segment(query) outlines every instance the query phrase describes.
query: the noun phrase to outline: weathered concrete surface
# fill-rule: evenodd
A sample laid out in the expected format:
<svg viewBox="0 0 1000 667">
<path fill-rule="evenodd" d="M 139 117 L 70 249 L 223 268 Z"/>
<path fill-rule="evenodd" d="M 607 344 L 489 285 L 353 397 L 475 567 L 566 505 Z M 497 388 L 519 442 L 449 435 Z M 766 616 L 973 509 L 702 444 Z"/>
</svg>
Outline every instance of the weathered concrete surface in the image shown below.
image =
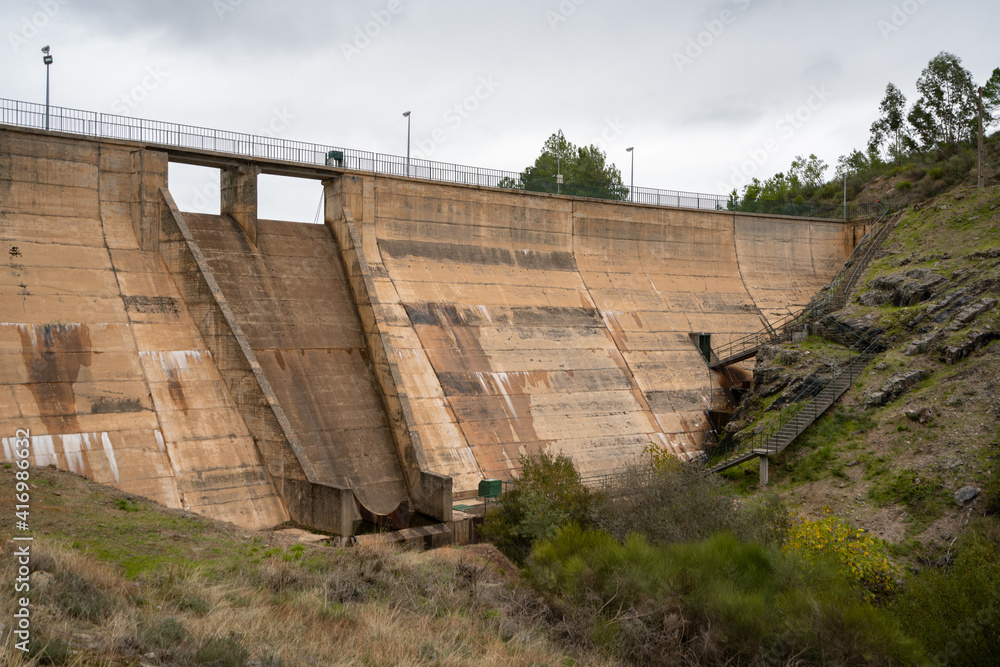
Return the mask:
<svg viewBox="0 0 1000 667">
<path fill-rule="evenodd" d="M 519 455 L 545 448 L 572 455 L 584 475 L 609 472 L 638 456 L 651 440 L 684 457 L 701 447 L 714 386 L 690 334 L 709 331 L 717 345 L 760 328 L 802 305 L 833 276 L 860 235 L 858 225 L 612 203 L 314 169 L 326 182 L 326 227 L 256 220 L 254 174 L 278 167 L 253 161 L 226 177 L 228 217 L 178 213 L 164 187 L 167 153 L 129 144 L 64 138 L 4 129 L 0 133 L 0 217 L 6 276 L 0 294 L 0 399 L 5 437 L 26 426 L 39 436 L 37 457 L 162 501 L 247 525 L 273 525 L 289 518 L 345 535 L 356 516 L 352 496 L 381 513 L 401 501 L 440 519 L 450 519 L 452 498 L 473 496 L 480 478 L 516 475 Z"/>
<path fill-rule="evenodd" d="M 259 220 L 257 224 L 257 241 L 262 251 L 256 253 L 232 217 L 189 214 L 183 215 L 249 342 L 318 478 L 322 483 L 351 488 L 366 507 L 385 515 L 407 498 L 406 487 L 360 325 L 334 239 L 324 226 Z"/>
<path fill-rule="evenodd" d="M 341 243 L 345 243 L 342 207 L 350 210 L 375 287 L 373 323 L 391 337 L 401 380 L 397 391 L 407 396 L 423 456 L 432 469 L 453 477 L 455 498 L 473 495 L 479 478 L 515 475 L 520 454 L 546 448 L 571 454 L 584 475 L 609 472 L 638 456 L 650 441 L 663 444 L 682 456 L 701 448 L 711 388 L 708 371 L 689 334 L 710 331 L 716 344 L 753 331 L 802 304 L 833 276 L 853 246 L 854 227 L 840 223 L 595 202 L 373 176 L 345 176 L 328 193 L 328 217 Z"/>
<path fill-rule="evenodd" d="M 250 527 L 272 526 L 289 518 L 267 475 L 245 425 L 157 250 L 159 213 L 154 187 L 166 185 L 166 155 L 125 144 L 70 139 L 5 129 L 0 129 L 0 257 L 3 263 L 0 285 L 0 427 L 6 460 L 10 460 L 9 440 L 19 428 L 31 429 L 33 460 L 37 465 L 53 464 L 160 502 Z"/>
</svg>

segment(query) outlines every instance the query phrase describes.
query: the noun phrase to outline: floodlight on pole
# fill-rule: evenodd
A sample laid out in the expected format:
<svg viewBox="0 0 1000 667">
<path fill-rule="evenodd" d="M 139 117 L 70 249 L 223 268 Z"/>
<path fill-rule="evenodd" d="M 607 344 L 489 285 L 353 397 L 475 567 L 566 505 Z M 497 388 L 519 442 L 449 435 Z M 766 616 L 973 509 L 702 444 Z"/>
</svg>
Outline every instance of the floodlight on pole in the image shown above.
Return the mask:
<svg viewBox="0 0 1000 667">
<path fill-rule="evenodd" d="M 410 126 L 411 128 L 410 121 L 411 112 L 407 111 L 402 114 L 407 120 L 407 146 L 406 169 L 406 175 L 410 177 Z"/>
<path fill-rule="evenodd" d="M 49 131 L 50 125 L 50 113 L 49 80 L 49 66 L 53 63 L 53 58 L 50 54 L 50 46 L 47 45 L 41 49 L 43 56 L 43 62 L 46 67 L 46 90 L 45 123 L 45 129 Z"/>
<path fill-rule="evenodd" d="M 634 201 L 633 195 L 634 187 L 634 146 L 626 148 L 627 152 L 631 153 L 631 165 L 630 184 L 629 201 L 632 202 Z"/>
</svg>

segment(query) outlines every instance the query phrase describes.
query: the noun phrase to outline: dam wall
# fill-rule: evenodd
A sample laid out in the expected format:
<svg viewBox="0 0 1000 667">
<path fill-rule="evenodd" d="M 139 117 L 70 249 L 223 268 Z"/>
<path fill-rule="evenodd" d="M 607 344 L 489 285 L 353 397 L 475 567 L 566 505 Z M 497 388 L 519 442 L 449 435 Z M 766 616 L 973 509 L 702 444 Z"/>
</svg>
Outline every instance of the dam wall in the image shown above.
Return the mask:
<svg viewBox="0 0 1000 667">
<path fill-rule="evenodd" d="M 338 534 L 350 534 L 361 518 L 386 517 L 403 526 L 410 511 L 449 521 L 454 500 L 475 496 L 480 479 L 516 476 L 521 455 L 542 450 L 567 453 L 585 477 L 612 472 L 654 443 L 684 458 L 699 452 L 709 428 L 706 413 L 724 379 L 711 373 L 690 336 L 708 331 L 717 345 L 759 329 L 802 307 L 834 275 L 864 231 L 865 224 L 606 202 L 420 180 L 48 133 L 0 127 L 0 251 L 5 264 L 0 306 L 0 418 L 7 460 L 16 428 L 30 428 L 36 465 L 53 464 L 155 500 L 255 528 L 291 520 Z M 322 179 L 326 192 L 325 226 L 256 219 L 256 177 L 262 172 Z M 179 212 L 170 195 L 165 170 L 169 160 L 219 167 L 224 191 L 222 216 Z"/>
<path fill-rule="evenodd" d="M 11 442 L 17 429 L 30 430 L 32 459 L 36 465 L 55 465 L 172 507 L 183 508 L 249 527 L 274 526 L 290 518 L 263 465 L 252 438 L 157 248 L 159 221 L 158 188 L 167 186 L 167 155 L 132 145 L 100 142 L 0 128 L 0 257 L 4 263 L 0 289 L 0 422 L 5 460 L 11 460 Z M 143 238 L 152 249 L 141 249 L 139 240 Z"/>
<path fill-rule="evenodd" d="M 348 230 L 356 234 L 376 295 L 381 330 L 389 334 L 399 372 L 398 392 L 407 396 L 413 425 L 431 469 L 453 477 L 455 498 L 469 497 L 482 477 L 509 478 L 518 472 L 520 455 L 544 449 L 570 454 L 584 477 L 607 473 L 640 457 L 648 443 L 660 445 L 683 458 L 700 451 L 708 428 L 706 414 L 721 377 L 713 380 L 690 335 L 709 331 L 717 344 L 757 330 L 802 307 L 838 270 L 863 232 L 860 224 L 614 203 L 376 176 L 344 175 L 328 188 L 327 220 L 341 244 L 349 243 Z"/>
</svg>

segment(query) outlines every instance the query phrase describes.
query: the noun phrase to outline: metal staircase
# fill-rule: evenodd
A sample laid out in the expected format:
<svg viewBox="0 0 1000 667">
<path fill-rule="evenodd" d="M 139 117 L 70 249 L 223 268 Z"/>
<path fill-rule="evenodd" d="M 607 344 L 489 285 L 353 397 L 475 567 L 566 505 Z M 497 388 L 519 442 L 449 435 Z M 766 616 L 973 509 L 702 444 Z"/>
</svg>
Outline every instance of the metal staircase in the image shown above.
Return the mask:
<svg viewBox="0 0 1000 667">
<path fill-rule="evenodd" d="M 768 429 L 742 442 L 735 448 L 726 453 L 722 460 L 706 461 L 708 472 L 719 472 L 759 456 L 770 456 L 781 452 L 826 411 L 841 396 L 853 385 L 856 379 L 875 356 L 885 348 L 880 339 L 873 339 L 844 324 L 825 317 L 823 323 L 834 322 L 839 327 L 856 335 L 858 341 L 850 348 L 851 356 L 847 363 L 831 371 L 831 377 L 819 387 L 812 385 L 806 386 L 780 413 Z"/>
<path fill-rule="evenodd" d="M 764 457 L 762 464 L 762 481 L 766 479 L 764 464 L 766 458 L 782 451 L 813 423 L 847 391 L 870 361 L 886 347 L 882 340 L 856 328 L 834 319 L 828 314 L 844 307 L 850 291 L 901 216 L 899 212 L 892 216 L 886 209 L 856 247 L 823 296 L 798 314 L 792 315 L 773 326 L 735 340 L 711 354 L 710 367 L 715 369 L 753 357 L 763 345 L 771 345 L 791 340 L 792 332 L 807 325 L 818 325 L 822 328 L 831 329 L 837 338 L 852 341 L 849 360 L 832 369 L 829 379 L 818 386 L 814 384 L 805 387 L 779 414 L 765 431 L 741 442 L 722 456 L 702 459 L 708 473 L 720 472 L 757 457 Z"/>
<path fill-rule="evenodd" d="M 754 357 L 762 346 L 782 343 L 791 340 L 793 332 L 845 306 L 847 297 L 854 285 L 901 216 L 901 211 L 894 215 L 886 208 L 875 221 L 871 229 L 861 240 L 831 282 L 825 294 L 798 313 L 789 316 L 759 331 L 734 340 L 712 352 L 709 365 L 713 370 Z"/>
</svg>

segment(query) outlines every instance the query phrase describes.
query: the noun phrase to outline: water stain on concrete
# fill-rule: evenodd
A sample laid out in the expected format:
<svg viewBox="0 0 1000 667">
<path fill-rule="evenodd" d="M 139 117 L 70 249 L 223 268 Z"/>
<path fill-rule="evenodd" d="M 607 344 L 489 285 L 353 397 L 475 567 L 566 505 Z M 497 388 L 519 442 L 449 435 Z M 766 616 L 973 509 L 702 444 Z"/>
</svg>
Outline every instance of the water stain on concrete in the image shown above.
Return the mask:
<svg viewBox="0 0 1000 667">
<path fill-rule="evenodd" d="M 76 413 L 76 399 L 73 385 L 77 381 L 81 368 L 90 366 L 92 361 L 91 341 L 87 324 L 40 324 L 36 325 L 19 325 L 23 361 L 29 378 L 28 386 L 37 405 L 40 417 L 49 433 L 75 433 L 80 431 Z"/>
<path fill-rule="evenodd" d="M 102 397 L 93 401 L 91 405 L 91 414 L 98 414 L 123 413 L 140 412 L 145 410 L 138 398 L 110 397 Z"/>
</svg>

